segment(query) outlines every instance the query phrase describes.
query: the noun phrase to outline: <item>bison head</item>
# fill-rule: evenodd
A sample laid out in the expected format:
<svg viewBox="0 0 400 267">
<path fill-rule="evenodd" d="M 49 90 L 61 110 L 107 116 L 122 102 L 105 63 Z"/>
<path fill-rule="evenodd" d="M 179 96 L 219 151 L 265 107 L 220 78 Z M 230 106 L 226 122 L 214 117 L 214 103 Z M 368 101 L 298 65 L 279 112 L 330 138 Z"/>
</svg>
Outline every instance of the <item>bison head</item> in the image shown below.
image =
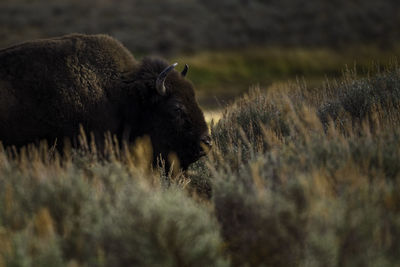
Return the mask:
<svg viewBox="0 0 400 267">
<path fill-rule="evenodd" d="M 211 146 L 211 139 L 208 133 L 208 128 L 201 110 L 196 101 L 194 89 L 192 83 L 185 78 L 188 69 L 187 64 L 182 72 L 179 72 L 174 69 L 177 64 L 169 65 L 164 60 L 147 58 L 142 61 L 138 69 L 134 73 L 130 84 L 130 89 L 135 97 L 140 99 L 137 107 L 133 107 L 135 110 L 129 113 L 141 114 L 140 119 L 136 117 L 133 123 L 141 122 L 137 125 L 132 125 L 132 128 L 139 128 L 140 133 L 131 134 L 130 140 L 140 135 L 146 135 L 150 136 L 153 148 L 153 163 L 156 164 L 157 160 L 160 156 L 168 163 L 168 157 L 175 154 L 178 158 L 180 166 L 184 169 L 204 155 Z M 140 111 L 136 110 L 140 106 Z"/>
</svg>

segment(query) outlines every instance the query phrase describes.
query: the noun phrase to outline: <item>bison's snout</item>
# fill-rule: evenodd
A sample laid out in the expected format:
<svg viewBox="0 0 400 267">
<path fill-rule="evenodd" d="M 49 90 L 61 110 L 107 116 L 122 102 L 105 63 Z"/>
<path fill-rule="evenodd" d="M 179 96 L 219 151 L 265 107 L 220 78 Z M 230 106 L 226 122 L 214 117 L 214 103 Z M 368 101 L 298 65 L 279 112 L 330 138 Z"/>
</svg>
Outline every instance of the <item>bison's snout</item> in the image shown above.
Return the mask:
<svg viewBox="0 0 400 267">
<path fill-rule="evenodd" d="M 212 147 L 212 142 L 211 137 L 208 133 L 204 135 L 200 138 L 201 153 L 200 151 L 201 155 L 202 156 L 203 156 L 207 154 Z"/>
</svg>

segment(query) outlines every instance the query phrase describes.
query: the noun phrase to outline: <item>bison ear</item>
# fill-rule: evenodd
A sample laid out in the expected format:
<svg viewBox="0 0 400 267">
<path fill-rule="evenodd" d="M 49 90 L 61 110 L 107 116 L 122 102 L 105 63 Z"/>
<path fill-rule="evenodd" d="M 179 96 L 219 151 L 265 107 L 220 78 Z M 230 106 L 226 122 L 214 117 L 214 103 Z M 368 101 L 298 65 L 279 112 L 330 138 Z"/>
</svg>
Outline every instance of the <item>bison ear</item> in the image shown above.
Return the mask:
<svg viewBox="0 0 400 267">
<path fill-rule="evenodd" d="M 165 81 L 165 80 L 167 76 L 178 64 L 179 63 L 174 63 L 163 70 L 158 76 L 156 82 L 156 89 L 159 94 L 159 95 L 163 96 L 166 94 Z"/>
<path fill-rule="evenodd" d="M 185 66 L 182 72 L 181 73 L 182 76 L 185 77 L 189 68 L 187 64 L 185 64 Z"/>
</svg>

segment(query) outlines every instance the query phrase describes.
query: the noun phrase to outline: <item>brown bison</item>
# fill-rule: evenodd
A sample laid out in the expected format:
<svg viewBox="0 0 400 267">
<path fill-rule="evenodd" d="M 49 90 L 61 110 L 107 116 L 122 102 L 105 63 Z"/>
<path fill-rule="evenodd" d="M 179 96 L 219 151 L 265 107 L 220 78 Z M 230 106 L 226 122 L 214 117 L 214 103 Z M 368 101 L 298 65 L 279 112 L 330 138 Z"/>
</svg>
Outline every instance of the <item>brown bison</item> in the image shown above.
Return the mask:
<svg viewBox="0 0 400 267">
<path fill-rule="evenodd" d="M 45 139 L 50 143 L 70 139 L 73 143 L 79 133 L 80 124 L 88 132 L 92 132 L 97 140 L 103 140 L 105 132 L 113 133 L 122 141 L 132 142 L 138 137 L 147 135 L 151 138 L 154 164 L 160 155 L 166 159 L 171 152 L 176 153 L 184 169 L 205 154 L 206 147 L 211 147 L 211 142 L 204 116 L 195 99 L 195 94 L 192 83 L 184 78 L 188 69 L 187 64 L 181 74 L 173 69 L 177 64 L 169 65 L 162 59 L 146 58 L 138 63 L 129 51 L 118 41 L 106 35 L 94 35 L 72 34 L 63 37 L 31 41 L 0 50 L 0 140 L 6 145 L 14 145 L 19 146 Z"/>
</svg>

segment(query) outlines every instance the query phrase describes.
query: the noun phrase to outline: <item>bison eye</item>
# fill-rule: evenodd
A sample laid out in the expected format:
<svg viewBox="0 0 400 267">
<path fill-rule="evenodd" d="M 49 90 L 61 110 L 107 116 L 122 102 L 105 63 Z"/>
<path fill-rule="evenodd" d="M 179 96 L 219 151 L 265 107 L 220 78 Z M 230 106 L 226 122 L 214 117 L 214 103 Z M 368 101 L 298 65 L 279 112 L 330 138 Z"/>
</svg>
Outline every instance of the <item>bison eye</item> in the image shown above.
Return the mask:
<svg viewBox="0 0 400 267">
<path fill-rule="evenodd" d="M 182 115 L 183 113 L 183 109 L 179 107 L 176 107 L 174 110 L 176 115 Z"/>
<path fill-rule="evenodd" d="M 175 104 L 173 111 L 174 109 L 174 115 L 177 116 L 182 117 L 185 113 L 185 109 L 183 105 L 179 104 L 177 104 L 176 106 Z"/>
</svg>

